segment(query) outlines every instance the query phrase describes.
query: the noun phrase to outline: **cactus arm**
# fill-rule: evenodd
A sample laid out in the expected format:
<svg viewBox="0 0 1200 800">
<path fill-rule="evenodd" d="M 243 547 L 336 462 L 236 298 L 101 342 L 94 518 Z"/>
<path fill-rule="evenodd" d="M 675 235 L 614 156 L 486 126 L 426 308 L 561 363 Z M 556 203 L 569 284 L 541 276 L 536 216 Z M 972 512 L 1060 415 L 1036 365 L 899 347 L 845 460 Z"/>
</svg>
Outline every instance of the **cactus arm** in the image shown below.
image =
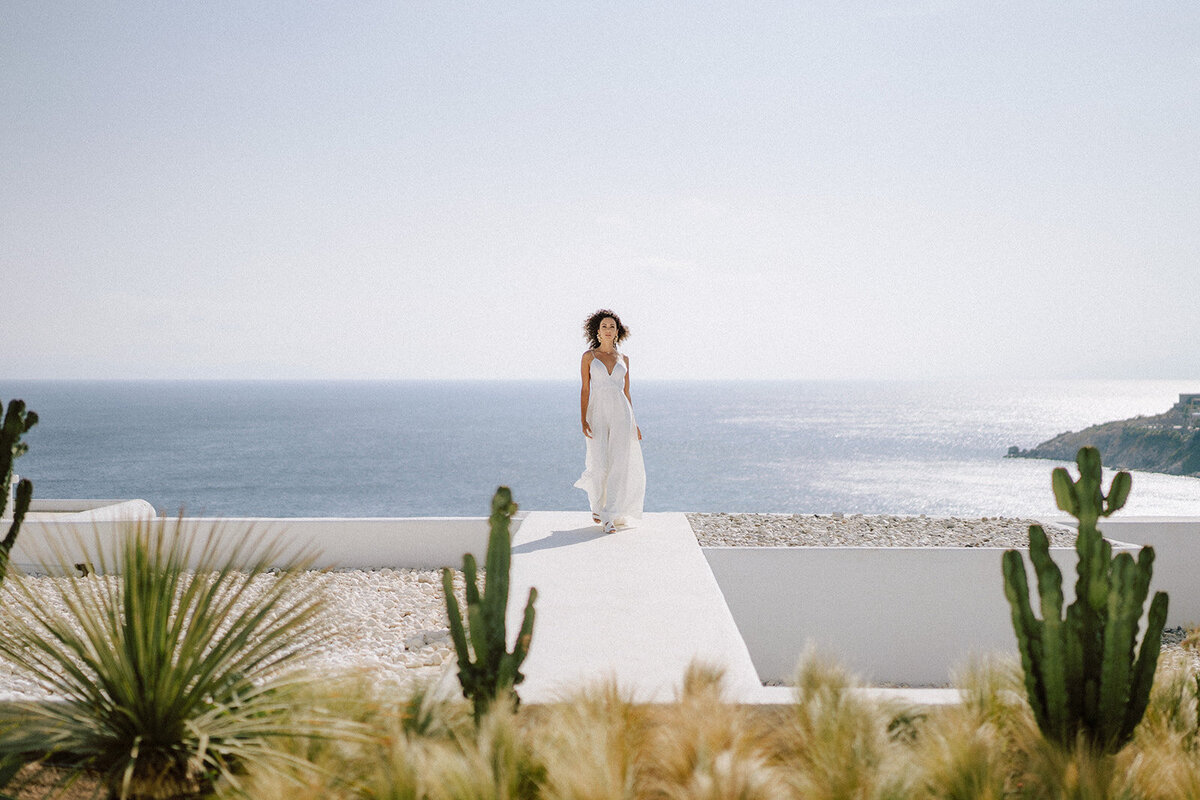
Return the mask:
<svg viewBox="0 0 1200 800">
<path fill-rule="evenodd" d="M 488 663 L 491 659 L 492 654 L 488 649 L 482 610 L 480 604 L 469 604 L 467 610 L 468 632 L 470 644 L 474 650 L 476 663 L 486 669 Z"/>
<path fill-rule="evenodd" d="M 488 576 L 487 586 L 485 590 L 485 600 L 491 603 L 498 597 L 508 597 L 508 575 L 511 562 L 510 509 L 513 505 L 510 491 L 501 486 L 493 500 L 493 506 L 490 518 L 490 531 L 486 562 L 486 569 Z"/>
<path fill-rule="evenodd" d="M 1059 466 L 1052 471 L 1052 488 L 1055 496 L 1057 508 L 1071 515 L 1078 517 L 1079 509 L 1079 498 L 1075 485 L 1066 469 Z"/>
<path fill-rule="evenodd" d="M 21 479 L 18 483 L 13 519 L 8 532 L 0 546 L 0 584 L 6 579 L 11 551 L 16 542 L 17 536 L 32 498 L 33 483 L 27 479 Z"/>
<path fill-rule="evenodd" d="M 1148 704 L 1161 647 L 1161 636 L 1167 620 L 1169 602 L 1167 593 L 1159 591 L 1154 595 L 1149 609 L 1146 632 L 1143 639 L 1139 656 L 1133 671 L 1133 677 L 1130 693 L 1130 701 L 1120 733 L 1120 744 L 1127 742 L 1144 715 Z"/>
<path fill-rule="evenodd" d="M 13 521 L 3 546 L 6 552 L 15 544 L 16 535 L 20 528 L 31 503 L 33 491 L 33 482 L 26 478 L 22 478 L 18 483 L 16 494 Z"/>
<path fill-rule="evenodd" d="M 505 689 L 509 689 L 524 680 L 524 676 L 519 672 L 519 663 L 514 653 L 505 653 L 502 657 L 499 665 L 497 685 Z"/>
<path fill-rule="evenodd" d="M 483 611 L 490 648 L 505 653 L 507 645 L 507 601 L 509 594 L 509 579 L 511 563 L 511 546 L 510 519 L 516 508 L 512 500 L 511 491 L 501 486 L 493 497 L 489 541 L 486 557 L 486 569 L 487 577 L 483 600 Z"/>
<path fill-rule="evenodd" d="M 506 608 L 509 591 L 508 579 L 510 563 L 509 552 L 511 548 L 508 527 L 508 517 L 501 513 L 492 515 L 492 528 L 486 560 L 486 583 L 483 595 L 482 614 L 488 641 L 488 648 L 503 653 L 507 644 L 506 615 Z"/>
<path fill-rule="evenodd" d="M 451 636 L 456 652 L 460 673 L 467 672 L 470 666 L 469 653 L 461 616 L 461 610 L 453 590 L 451 569 L 442 569 L 442 580 L 446 601 Z"/>
<path fill-rule="evenodd" d="M 28 445 L 20 440 L 22 435 L 30 430 L 39 421 L 36 412 L 27 411 L 24 401 L 19 399 L 12 399 L 9 403 L 0 428 L 0 514 L 6 509 L 11 488 L 12 470 L 14 460 L 28 451 Z M 14 529 L 20 528 L 18 523 Z"/>
<path fill-rule="evenodd" d="M 478 587 L 477 566 L 475 558 L 470 552 L 463 555 L 463 565 L 465 588 L 466 614 L 464 615 L 464 638 L 461 651 L 456 641 L 456 651 L 459 655 L 460 664 L 465 660 L 468 668 L 464 671 L 460 668 L 460 677 L 464 687 L 464 692 L 471 696 L 479 682 L 479 674 L 482 668 L 482 663 L 486 657 L 486 648 L 480 646 L 476 641 L 480 628 L 472 618 L 471 609 L 477 609 L 481 601 Z M 468 690 L 468 681 L 472 688 Z"/>
<path fill-rule="evenodd" d="M 33 485 L 31 481 L 23 478 L 18 482 L 16 499 L 13 517 L 8 534 L 0 545 L 0 551 L 7 555 L 15 544 L 18 532 L 31 502 Z"/>
<path fill-rule="evenodd" d="M 1036 525 L 1030 527 L 1030 557 L 1034 567 L 1038 582 L 1042 616 L 1041 633 L 1041 680 L 1045 697 L 1046 711 L 1051 730 L 1061 739 L 1071 737 L 1068 708 L 1067 669 L 1062 614 L 1063 600 L 1061 571 L 1050 556 L 1048 540 L 1043 529 Z"/>
<path fill-rule="evenodd" d="M 1067 616 L 1070 632 L 1069 672 L 1079 690 L 1073 703 L 1082 719 L 1094 719 L 1098 702 L 1099 665 L 1103 656 L 1101 647 L 1103 622 L 1109 589 L 1108 562 L 1103 556 L 1103 543 L 1096 528 L 1086 529 L 1081 522 L 1076 544 L 1078 579 L 1076 585 L 1076 598 L 1069 610 Z"/>
<path fill-rule="evenodd" d="M 1077 601 L 1082 598 L 1090 609 L 1101 614 L 1106 607 L 1109 590 L 1108 575 L 1111 548 L 1105 553 L 1106 543 L 1095 528 L 1086 529 L 1081 525 L 1076 544 L 1076 551 L 1078 555 L 1076 593 Z"/>
<path fill-rule="evenodd" d="M 1103 663 L 1104 621 L 1107 616 L 1107 601 L 1111 587 L 1109 572 L 1110 566 L 1099 534 L 1094 527 L 1088 529 L 1081 523 L 1077 544 L 1079 580 L 1073 610 L 1074 636 L 1078 642 L 1080 663 L 1079 682 L 1079 695 L 1076 702 L 1084 729 L 1092 729 L 1099 717 L 1101 668 Z"/>
<path fill-rule="evenodd" d="M 521 660 L 523 660 L 528 651 L 532 636 L 532 632 L 536 614 L 534 606 L 538 596 L 536 587 L 531 587 L 527 597 L 522 624 L 519 630 L 518 638 L 513 650 L 519 650 L 521 654 Z"/>
<path fill-rule="evenodd" d="M 1081 475 L 1076 485 L 1079 502 L 1079 523 L 1081 532 L 1085 529 L 1093 529 L 1103 509 L 1103 495 L 1101 490 L 1102 474 L 1101 458 L 1098 450 L 1094 447 L 1083 447 L 1078 451 L 1076 461 Z"/>
<path fill-rule="evenodd" d="M 0 514 L 4 511 L 7 506 L 11 485 L 12 467 L 14 459 L 24 452 L 20 437 L 20 414 L 24 406 L 23 401 L 12 399 L 9 404 L 0 429 Z"/>
<path fill-rule="evenodd" d="M 1133 660 L 1138 618 L 1141 613 L 1141 602 L 1136 596 L 1133 558 L 1127 553 L 1121 553 L 1113 563 L 1113 590 L 1108 599 L 1108 613 L 1103 635 L 1104 647 L 1101 668 L 1095 738 L 1098 744 L 1105 745 L 1115 741 L 1124 722 L 1129 699 L 1130 676 Z"/>
<path fill-rule="evenodd" d="M 1113 560 L 1111 544 L 1101 536 L 1100 532 L 1096 529 L 1092 538 L 1095 554 L 1091 580 L 1089 584 L 1090 602 L 1092 608 L 1102 615 L 1106 612 L 1108 604 L 1108 595 L 1116 589 L 1112 584 L 1112 568 Z"/>
<path fill-rule="evenodd" d="M 1046 731 L 1050 725 L 1040 671 L 1041 662 L 1040 622 L 1034 617 L 1029 599 L 1029 589 L 1024 565 L 1019 551 L 1009 550 L 1004 553 L 1002 560 L 1006 596 L 1010 605 L 1013 625 L 1017 640 L 1025 679 L 1027 696 L 1039 727 Z"/>
<path fill-rule="evenodd" d="M 534 606 L 537 596 L 536 588 L 531 587 L 524 610 L 523 620 L 514 646 L 513 655 L 515 667 L 515 672 L 513 680 L 514 685 L 524 680 L 524 675 L 519 672 L 519 668 L 527 656 L 532 637 L 532 632 L 536 614 Z"/>
<path fill-rule="evenodd" d="M 1130 473 L 1121 470 L 1114 478 L 1107 497 L 1103 516 L 1107 517 L 1124 506 L 1130 492 L 1132 481 Z"/>
<path fill-rule="evenodd" d="M 481 603 L 477 580 L 477 566 L 475 558 L 472 554 L 468 553 L 463 556 L 465 587 L 465 599 L 468 606 Z"/>
<path fill-rule="evenodd" d="M 1139 552 L 1136 568 L 1134 572 L 1134 588 L 1136 603 L 1140 606 L 1145 600 L 1149 593 L 1149 586 L 1153 571 L 1153 565 L 1156 555 L 1152 546 L 1145 546 Z"/>
<path fill-rule="evenodd" d="M 1159 591 L 1152 600 L 1147 617 L 1147 628 L 1142 640 L 1140 652 L 1135 653 L 1141 609 L 1149 593 L 1149 586 L 1156 554 L 1153 547 L 1142 547 L 1135 567 L 1131 567 L 1133 584 L 1127 612 L 1131 633 L 1125 657 L 1130 665 L 1129 674 L 1126 680 L 1128 687 L 1124 721 L 1119 722 L 1117 737 L 1122 743 L 1128 740 L 1145 711 L 1161 645 L 1161 635 L 1166 622 L 1167 596 Z"/>
<path fill-rule="evenodd" d="M 37 423 L 39 418 L 35 412 L 27 410 L 23 400 L 11 399 L 0 425 L 0 515 L 6 510 L 12 483 L 12 470 L 15 459 L 28 451 L 28 445 L 20 440 Z M 20 479 L 17 486 L 13 518 L 8 531 L 0 545 L 0 584 L 7 575 L 11 550 L 15 545 L 19 531 L 29 507 L 32 498 L 33 484 L 27 479 Z"/>
<path fill-rule="evenodd" d="M 1080 633 L 1082 624 L 1079 618 L 1082 610 L 1076 601 L 1067 610 L 1064 625 L 1064 673 L 1068 694 L 1067 702 L 1068 712 L 1071 720 L 1079 720 L 1084 716 L 1086 672 L 1085 650 L 1083 639 Z"/>
<path fill-rule="evenodd" d="M 1076 567 L 1075 601 L 1071 607 L 1078 606 L 1081 598 L 1088 598 L 1090 594 L 1090 584 L 1092 576 L 1092 553 L 1090 540 L 1086 538 L 1082 530 L 1076 537 L 1075 549 L 1077 554 Z"/>
<path fill-rule="evenodd" d="M 1080 477 L 1073 486 L 1078 503 L 1075 515 L 1078 519 L 1076 599 L 1068 616 L 1078 651 L 1078 682 L 1073 707 L 1078 710 L 1077 723 L 1086 732 L 1094 732 L 1100 720 L 1101 671 L 1103 663 L 1104 628 L 1111 585 L 1109 576 L 1111 553 L 1096 527 L 1103 505 L 1101 489 L 1102 470 L 1098 450 L 1084 446 L 1076 456 Z"/>
<path fill-rule="evenodd" d="M 506 654 L 501 664 L 500 677 L 500 682 L 503 686 L 510 687 L 518 685 L 523 681 L 525 676 L 520 672 L 520 667 L 527 655 L 532 635 L 532 630 L 535 617 L 534 605 L 537 595 L 536 588 L 531 588 L 525 607 L 522 624 L 512 652 Z"/>
<path fill-rule="evenodd" d="M 1067 620 L 1076 643 L 1072 647 L 1077 647 L 1080 669 L 1076 677 L 1082 687 L 1086 678 L 1083 665 L 1096 663 L 1100 655 L 1095 648 L 1095 643 L 1099 641 L 1099 630 L 1098 615 L 1101 611 L 1096 606 L 1097 597 L 1102 603 L 1107 596 L 1107 563 L 1101 563 L 1098 550 L 1099 534 L 1094 528 L 1088 529 L 1080 524 L 1075 546 L 1076 554 L 1076 571 L 1075 600 L 1068 611 Z"/>
</svg>

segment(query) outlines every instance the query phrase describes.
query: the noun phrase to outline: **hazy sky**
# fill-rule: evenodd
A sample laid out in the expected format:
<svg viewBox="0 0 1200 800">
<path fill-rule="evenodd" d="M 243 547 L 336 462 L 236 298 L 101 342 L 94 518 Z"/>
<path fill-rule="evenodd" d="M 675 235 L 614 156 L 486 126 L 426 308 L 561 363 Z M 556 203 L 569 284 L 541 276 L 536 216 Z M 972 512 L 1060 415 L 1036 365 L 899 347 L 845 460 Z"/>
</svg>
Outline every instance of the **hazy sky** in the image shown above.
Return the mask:
<svg viewBox="0 0 1200 800">
<path fill-rule="evenodd" d="M 626 347 L 640 378 L 1200 377 L 1200 9 L 1192 2 L 457 3 L 4 2 L 0 7 L 0 377 L 567 378 L 577 376 L 582 318 L 599 306 L 615 307 L 634 332 Z"/>
</svg>

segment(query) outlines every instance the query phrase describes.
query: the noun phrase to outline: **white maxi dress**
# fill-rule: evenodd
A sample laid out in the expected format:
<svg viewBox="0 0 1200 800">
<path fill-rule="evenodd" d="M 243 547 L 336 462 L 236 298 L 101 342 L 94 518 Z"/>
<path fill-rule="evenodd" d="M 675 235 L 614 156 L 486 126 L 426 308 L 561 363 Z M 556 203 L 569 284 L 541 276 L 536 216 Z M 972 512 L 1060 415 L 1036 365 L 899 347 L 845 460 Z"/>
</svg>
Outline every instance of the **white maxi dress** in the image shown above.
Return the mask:
<svg viewBox="0 0 1200 800">
<path fill-rule="evenodd" d="M 602 525 L 610 522 L 617 526 L 630 526 L 642 517 L 646 479 L 642 454 L 632 407 L 624 392 L 627 368 L 623 358 L 619 356 L 611 374 L 599 358 L 593 358 L 590 365 L 590 386 L 586 419 L 593 435 L 586 439 L 585 471 L 574 486 L 587 492 L 592 512 L 600 517 Z"/>
</svg>

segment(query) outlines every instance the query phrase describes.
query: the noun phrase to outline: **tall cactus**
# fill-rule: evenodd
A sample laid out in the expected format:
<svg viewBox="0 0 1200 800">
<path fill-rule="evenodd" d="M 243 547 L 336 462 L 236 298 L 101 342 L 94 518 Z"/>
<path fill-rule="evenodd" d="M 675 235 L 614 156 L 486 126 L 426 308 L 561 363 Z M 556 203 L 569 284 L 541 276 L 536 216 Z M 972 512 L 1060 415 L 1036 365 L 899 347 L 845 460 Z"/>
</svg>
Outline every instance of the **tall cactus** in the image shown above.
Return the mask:
<svg viewBox="0 0 1200 800">
<path fill-rule="evenodd" d="M 1084 447 L 1076 454 L 1080 477 L 1074 482 L 1065 468 L 1056 468 L 1051 475 L 1057 506 L 1078 519 L 1076 598 L 1063 616 L 1062 573 L 1050 557 L 1047 536 L 1039 525 L 1030 526 L 1030 559 L 1036 572 L 1043 620 L 1037 619 L 1032 611 L 1024 563 L 1018 551 L 1010 550 L 1003 555 L 1004 582 L 1023 666 L 1028 697 L 1040 729 L 1048 739 L 1068 748 L 1081 736 L 1094 750 L 1116 752 L 1129 741 L 1147 706 L 1168 609 L 1168 594 L 1157 591 L 1150 605 L 1146 632 L 1135 660 L 1135 646 L 1142 609 L 1149 590 L 1155 551 L 1150 546 L 1141 549 L 1136 563 L 1128 552 L 1112 557 L 1110 543 L 1102 538 L 1096 522 L 1123 507 L 1131 488 L 1131 476 L 1126 471 L 1117 473 L 1106 497 L 1101 491 L 1101 455 L 1094 447 Z"/>
<path fill-rule="evenodd" d="M 535 614 L 536 587 L 530 589 L 520 630 L 512 651 L 507 650 L 507 611 L 511 554 L 510 520 L 517 510 L 509 488 L 501 486 L 493 497 L 486 561 L 485 587 L 481 596 L 477 581 L 476 559 L 469 553 L 463 555 L 467 609 L 465 626 L 453 589 L 451 569 L 443 569 L 442 577 L 451 634 L 458 660 L 459 678 L 465 697 L 473 701 L 475 719 L 478 723 L 487 709 L 502 695 L 510 695 L 514 705 L 520 701 L 513 687 L 525 680 L 520 668 L 530 645 Z"/>
<path fill-rule="evenodd" d="M 26 410 L 24 400 L 14 399 L 9 403 L 0 432 L 0 475 L 2 479 L 0 486 L 0 515 L 6 509 L 10 494 L 14 460 L 28 450 L 28 445 L 21 441 L 21 437 L 37 423 L 38 419 L 36 412 Z M 31 501 L 33 485 L 27 478 L 18 481 L 12 521 L 8 533 L 0 543 L 0 584 L 6 576 L 10 553 L 16 541 L 19 530 Z"/>
</svg>

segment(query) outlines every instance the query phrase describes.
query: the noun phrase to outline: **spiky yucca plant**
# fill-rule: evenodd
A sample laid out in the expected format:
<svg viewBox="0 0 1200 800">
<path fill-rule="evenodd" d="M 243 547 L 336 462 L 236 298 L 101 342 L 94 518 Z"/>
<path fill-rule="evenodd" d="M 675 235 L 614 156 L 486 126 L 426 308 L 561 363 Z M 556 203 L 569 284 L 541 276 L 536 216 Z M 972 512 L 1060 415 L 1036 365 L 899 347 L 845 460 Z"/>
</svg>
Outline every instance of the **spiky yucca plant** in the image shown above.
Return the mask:
<svg viewBox="0 0 1200 800">
<path fill-rule="evenodd" d="M 233 781 L 246 764 L 269 765 L 278 754 L 270 742 L 276 736 L 314 735 L 318 729 L 287 700 L 296 679 L 287 676 L 320 634 L 321 582 L 303 575 L 312 558 L 286 559 L 279 539 L 257 547 L 246 537 L 221 536 L 219 528 L 189 529 L 183 521 L 155 520 L 128 523 L 112 543 L 94 542 L 95 574 L 85 577 L 32 578 L 12 574 L 5 586 L 5 618 L 0 624 L 0 653 L 54 696 L 56 701 L 17 703 L 7 723 L 0 722 L 0 756 L 48 757 L 98 775 L 112 798 L 184 797 L 208 791 L 219 777 Z M 61 547 L 47 570 L 60 572 L 73 561 Z"/>
</svg>

